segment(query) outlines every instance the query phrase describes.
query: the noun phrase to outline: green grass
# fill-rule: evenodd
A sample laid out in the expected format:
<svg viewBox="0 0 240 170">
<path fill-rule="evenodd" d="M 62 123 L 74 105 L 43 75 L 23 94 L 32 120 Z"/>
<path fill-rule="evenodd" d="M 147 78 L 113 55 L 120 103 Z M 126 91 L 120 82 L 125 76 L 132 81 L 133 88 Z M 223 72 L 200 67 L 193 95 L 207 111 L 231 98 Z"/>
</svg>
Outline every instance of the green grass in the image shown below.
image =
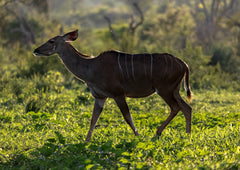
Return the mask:
<svg viewBox="0 0 240 170">
<path fill-rule="evenodd" d="M 112 99 L 108 99 L 103 112 L 98 122 L 91 141 L 85 145 L 84 142 L 89 127 L 94 101 L 87 89 L 85 85 L 74 83 L 72 87 L 68 89 L 59 82 L 54 80 L 59 73 L 48 73 L 46 77 L 40 78 L 36 76 L 28 80 L 17 79 L 16 83 L 2 88 L 0 102 L 0 169 L 121 169 L 233 169 L 240 169 L 240 93 L 221 90 L 203 90 L 193 91 L 194 95 L 194 99 L 192 105 L 193 109 L 192 132 L 191 136 L 185 133 L 185 120 L 183 114 L 179 113 L 167 127 L 159 138 L 154 138 L 157 127 L 166 119 L 169 114 L 169 108 L 158 95 L 154 95 L 148 98 L 136 99 L 127 99 L 135 125 L 141 135 L 136 138 L 130 128 L 123 119 L 121 113 Z M 186 96 L 185 92 L 182 92 L 182 96 Z"/>
</svg>

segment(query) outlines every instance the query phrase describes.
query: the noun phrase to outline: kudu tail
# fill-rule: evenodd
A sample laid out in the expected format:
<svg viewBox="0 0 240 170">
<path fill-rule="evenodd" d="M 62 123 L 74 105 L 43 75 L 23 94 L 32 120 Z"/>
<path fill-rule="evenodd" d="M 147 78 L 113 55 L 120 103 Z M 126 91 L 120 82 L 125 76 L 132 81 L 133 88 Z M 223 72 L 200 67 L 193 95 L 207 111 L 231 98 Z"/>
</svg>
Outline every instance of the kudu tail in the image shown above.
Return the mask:
<svg viewBox="0 0 240 170">
<path fill-rule="evenodd" d="M 185 89 L 187 93 L 187 98 L 189 103 L 191 103 L 192 99 L 192 94 L 189 82 L 189 76 L 190 72 L 188 66 L 185 74 Z"/>
</svg>

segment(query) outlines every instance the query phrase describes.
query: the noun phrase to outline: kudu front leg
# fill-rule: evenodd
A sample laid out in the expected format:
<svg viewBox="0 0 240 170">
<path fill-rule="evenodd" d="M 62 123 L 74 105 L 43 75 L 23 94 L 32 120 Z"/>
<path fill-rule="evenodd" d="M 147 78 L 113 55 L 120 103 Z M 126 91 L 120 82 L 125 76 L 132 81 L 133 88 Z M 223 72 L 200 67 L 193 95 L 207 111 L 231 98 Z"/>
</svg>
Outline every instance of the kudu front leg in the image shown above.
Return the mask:
<svg viewBox="0 0 240 170">
<path fill-rule="evenodd" d="M 95 102 L 92 116 L 91 121 L 90 128 L 88 132 L 87 136 L 85 140 L 85 143 L 90 141 L 93 131 L 97 122 L 102 111 L 106 100 L 105 98 L 103 99 L 99 99 L 95 98 Z"/>
<path fill-rule="evenodd" d="M 136 136 L 140 135 L 139 134 L 137 130 L 134 125 L 133 120 L 131 116 L 131 114 L 129 110 L 129 108 L 126 102 L 125 97 L 116 97 L 118 98 L 114 98 L 114 99 L 118 106 L 125 120 L 130 126 Z"/>
</svg>

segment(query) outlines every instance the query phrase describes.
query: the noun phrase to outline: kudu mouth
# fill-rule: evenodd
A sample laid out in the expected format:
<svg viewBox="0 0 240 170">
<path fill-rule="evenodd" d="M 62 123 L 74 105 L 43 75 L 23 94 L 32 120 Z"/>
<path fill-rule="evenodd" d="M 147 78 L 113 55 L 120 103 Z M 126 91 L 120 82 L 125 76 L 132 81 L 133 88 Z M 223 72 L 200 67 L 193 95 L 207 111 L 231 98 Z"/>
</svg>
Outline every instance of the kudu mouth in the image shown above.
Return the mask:
<svg viewBox="0 0 240 170">
<path fill-rule="evenodd" d="M 33 54 L 35 56 L 39 56 L 39 53 L 38 53 L 34 51 Z"/>
<path fill-rule="evenodd" d="M 34 56 L 41 56 L 41 55 L 36 48 L 33 53 Z"/>
<path fill-rule="evenodd" d="M 38 49 L 35 49 L 33 53 L 33 55 L 39 57 L 44 57 L 48 55 L 44 54 L 41 54 Z"/>
</svg>

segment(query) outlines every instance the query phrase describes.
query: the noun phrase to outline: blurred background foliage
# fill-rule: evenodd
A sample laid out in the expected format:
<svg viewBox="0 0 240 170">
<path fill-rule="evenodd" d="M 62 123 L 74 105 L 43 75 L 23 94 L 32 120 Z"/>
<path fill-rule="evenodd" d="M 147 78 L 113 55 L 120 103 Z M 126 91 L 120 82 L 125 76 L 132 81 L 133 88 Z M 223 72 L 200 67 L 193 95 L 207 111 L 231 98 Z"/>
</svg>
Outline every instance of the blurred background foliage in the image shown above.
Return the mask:
<svg viewBox="0 0 240 170">
<path fill-rule="evenodd" d="M 184 60 L 189 66 L 191 70 L 191 84 L 193 89 L 208 88 L 206 89 L 222 88 L 239 91 L 240 69 L 240 1 L 234 0 L 123 0 L 119 1 L 107 0 L 0 0 L 0 94 L 5 96 L 9 90 L 15 95 L 19 96 L 19 101 L 22 98 L 21 93 L 28 87 L 34 86 L 37 90 L 54 90 L 61 91 L 62 87 L 72 88 L 77 82 L 70 73 L 68 73 L 57 57 L 39 58 L 32 55 L 33 49 L 40 45 L 52 37 L 75 29 L 79 29 L 79 39 L 72 44 L 80 51 L 87 54 L 97 56 L 100 52 L 111 49 L 114 49 L 132 53 L 168 52 Z"/>
</svg>

